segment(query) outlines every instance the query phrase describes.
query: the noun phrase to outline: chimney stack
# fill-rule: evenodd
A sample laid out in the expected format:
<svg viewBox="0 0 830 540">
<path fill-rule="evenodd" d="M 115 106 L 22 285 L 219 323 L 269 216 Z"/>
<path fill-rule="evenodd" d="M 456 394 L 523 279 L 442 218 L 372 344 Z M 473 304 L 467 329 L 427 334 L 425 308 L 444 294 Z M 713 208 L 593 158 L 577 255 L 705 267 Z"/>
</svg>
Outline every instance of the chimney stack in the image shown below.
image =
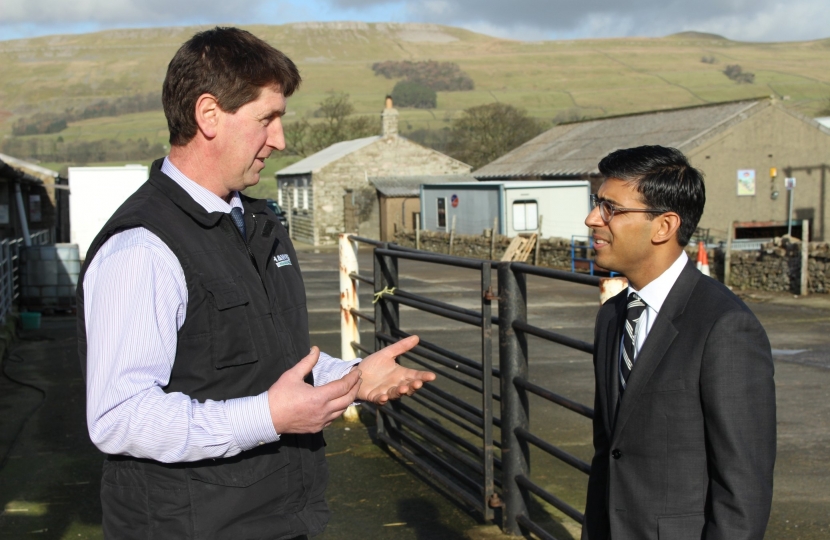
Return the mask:
<svg viewBox="0 0 830 540">
<path fill-rule="evenodd" d="M 393 101 L 391 96 L 387 96 L 385 102 L 385 107 L 382 113 L 382 137 L 395 137 L 398 133 L 398 114 L 397 110 L 393 108 Z"/>
</svg>

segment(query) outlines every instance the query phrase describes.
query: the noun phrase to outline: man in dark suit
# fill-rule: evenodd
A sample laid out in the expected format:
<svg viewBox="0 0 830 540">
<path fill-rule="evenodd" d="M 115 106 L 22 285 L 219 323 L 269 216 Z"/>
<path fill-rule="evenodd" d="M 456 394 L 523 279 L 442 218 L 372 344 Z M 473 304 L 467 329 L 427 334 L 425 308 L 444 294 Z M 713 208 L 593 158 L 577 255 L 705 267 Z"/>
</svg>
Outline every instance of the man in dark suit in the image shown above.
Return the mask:
<svg viewBox="0 0 830 540">
<path fill-rule="evenodd" d="M 615 151 L 600 162 L 599 169 L 605 180 L 595 197 L 586 224 L 592 229 L 597 265 L 626 275 L 630 286 L 603 306 L 596 320 L 594 357 L 596 384 L 595 411 L 593 422 L 595 454 L 592 462 L 582 540 L 745 540 L 763 538 L 770 511 L 776 443 L 776 412 L 771 349 L 764 330 L 749 308 L 726 287 L 699 272 L 684 251 L 704 210 L 705 196 L 702 176 L 679 151 L 657 145 Z"/>
</svg>

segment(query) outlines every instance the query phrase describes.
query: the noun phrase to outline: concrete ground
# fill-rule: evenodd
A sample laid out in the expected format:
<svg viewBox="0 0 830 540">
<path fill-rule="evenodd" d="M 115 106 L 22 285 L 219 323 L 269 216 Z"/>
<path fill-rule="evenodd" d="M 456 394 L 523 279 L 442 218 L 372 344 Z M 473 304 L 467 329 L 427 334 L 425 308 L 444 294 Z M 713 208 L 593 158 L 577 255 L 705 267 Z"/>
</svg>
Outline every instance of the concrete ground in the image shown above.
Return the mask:
<svg viewBox="0 0 830 540">
<path fill-rule="evenodd" d="M 41 330 L 24 333 L 2 365 L 7 376 L 0 378 L 0 477 L 0 538 L 101 538 L 98 492 L 101 456 L 89 441 L 85 430 L 83 385 L 77 358 L 73 318 L 46 317 Z M 822 539 L 830 536 L 830 395 L 830 298 L 816 296 L 800 299 L 787 295 L 756 294 L 744 296 L 768 331 L 776 357 L 779 436 L 773 508 L 767 539 Z M 403 460 L 373 444 L 374 422 L 366 413 L 358 423 L 337 422 L 325 431 L 332 479 L 328 494 L 334 517 L 322 539 L 388 538 L 407 539 L 485 539 L 499 536 L 497 527 L 481 521 L 438 490 Z M 533 324 L 590 341 L 598 301 L 595 289 L 530 278 L 528 320 Z M 337 252 L 307 248 L 299 252 L 307 287 L 313 343 L 334 355 L 339 355 L 339 334 Z M 538 384 L 586 404 L 592 402 L 593 380 L 589 356 L 530 338 L 530 377 Z M 405 289 L 469 308 L 478 306 L 476 272 L 402 261 L 401 286 Z M 590 424 L 586 419 L 531 399 L 531 431 L 587 460 L 591 455 Z M 480 343 L 475 329 L 403 307 L 401 311 L 402 327 L 428 340 L 475 358 Z M 531 455 L 532 479 L 580 509 L 584 503 L 585 478 L 536 451 Z M 578 525 L 538 501 L 530 507 L 533 517 L 561 539 L 578 538 Z M 371 275 L 369 251 L 360 252 L 361 273 Z M 363 285 L 360 298 L 365 311 L 371 311 L 369 288 Z M 436 384 L 463 397 L 472 397 L 445 380 Z M 363 343 L 371 343 L 371 334 L 363 332 Z"/>
</svg>

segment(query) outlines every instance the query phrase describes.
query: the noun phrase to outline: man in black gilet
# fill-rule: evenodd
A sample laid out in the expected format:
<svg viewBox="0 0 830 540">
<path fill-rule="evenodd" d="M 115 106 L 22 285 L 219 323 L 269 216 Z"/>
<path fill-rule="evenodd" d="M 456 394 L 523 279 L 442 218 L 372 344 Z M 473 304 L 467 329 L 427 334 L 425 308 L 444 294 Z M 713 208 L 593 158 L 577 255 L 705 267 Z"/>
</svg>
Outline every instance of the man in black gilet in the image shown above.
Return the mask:
<svg viewBox="0 0 830 540">
<path fill-rule="evenodd" d="M 250 33 L 232 28 L 218 28 L 197 34 L 182 46 L 170 63 L 163 89 L 163 102 L 170 133 L 171 155 L 154 163 L 148 181 L 118 209 L 93 242 L 87 254 L 78 289 L 79 352 L 87 383 L 87 419 L 91 440 L 106 454 L 101 489 L 105 538 L 244 539 L 293 539 L 321 533 L 330 517 L 324 497 L 328 477 L 321 431 L 357 399 L 380 404 L 415 391 L 435 375 L 398 366 L 393 359 L 418 343 L 414 336 L 359 361 L 341 362 L 310 347 L 305 293 L 296 255 L 285 229 L 263 202 L 238 193 L 257 182 L 270 152 L 286 148 L 281 122 L 288 98 L 301 82 L 292 60 Z"/>
</svg>

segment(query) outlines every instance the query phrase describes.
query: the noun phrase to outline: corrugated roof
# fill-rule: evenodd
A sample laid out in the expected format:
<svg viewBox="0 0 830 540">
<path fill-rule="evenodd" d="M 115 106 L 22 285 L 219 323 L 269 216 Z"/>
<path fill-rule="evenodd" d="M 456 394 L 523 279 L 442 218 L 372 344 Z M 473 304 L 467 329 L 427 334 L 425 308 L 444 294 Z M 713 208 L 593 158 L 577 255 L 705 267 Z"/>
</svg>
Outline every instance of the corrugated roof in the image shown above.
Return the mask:
<svg viewBox="0 0 830 540">
<path fill-rule="evenodd" d="M 302 160 L 276 172 L 276 176 L 281 176 L 313 173 L 319 170 L 325 166 L 346 156 L 371 144 L 381 138 L 381 136 L 372 136 L 369 137 L 336 143 Z"/>
<path fill-rule="evenodd" d="M 0 160 L 12 166 L 24 169 L 36 174 L 57 178 L 59 174 L 53 170 L 10 156 L 0 153 Z"/>
<path fill-rule="evenodd" d="M 417 197 L 420 193 L 420 186 L 425 184 L 473 182 L 477 182 L 475 177 L 468 175 L 440 175 L 436 176 L 422 175 L 416 176 L 376 177 L 369 177 L 369 182 L 383 195 L 387 197 Z"/>
<path fill-rule="evenodd" d="M 682 149 L 696 146 L 700 140 L 742 120 L 769 105 L 769 101 L 753 100 L 672 110 L 629 115 L 556 126 L 498 159 L 472 173 L 477 178 L 508 178 L 585 176 L 598 173 L 597 164 L 602 157 L 617 149 L 656 144 Z"/>
</svg>

